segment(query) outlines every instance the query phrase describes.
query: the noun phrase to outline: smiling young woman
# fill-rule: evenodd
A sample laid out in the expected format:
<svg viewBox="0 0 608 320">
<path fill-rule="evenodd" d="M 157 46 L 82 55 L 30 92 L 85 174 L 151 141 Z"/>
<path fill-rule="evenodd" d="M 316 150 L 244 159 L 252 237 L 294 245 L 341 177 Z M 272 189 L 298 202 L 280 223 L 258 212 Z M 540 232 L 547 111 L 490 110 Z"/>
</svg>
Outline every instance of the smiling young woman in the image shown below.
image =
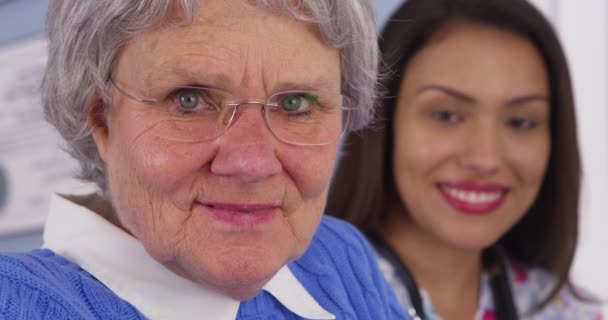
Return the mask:
<svg viewBox="0 0 608 320">
<path fill-rule="evenodd" d="M 375 245 L 382 269 L 407 311 L 424 319 L 515 319 L 532 315 L 537 319 L 598 319 L 599 307 L 588 302 L 569 280 L 569 270 L 576 249 L 580 168 L 572 92 L 567 63 L 555 33 L 543 16 L 525 0 L 408 0 L 390 18 L 379 39 L 387 76 L 380 81 L 387 91 L 381 100 L 375 126 L 347 136 L 328 199 L 327 212 L 349 220 L 366 232 Z"/>
</svg>

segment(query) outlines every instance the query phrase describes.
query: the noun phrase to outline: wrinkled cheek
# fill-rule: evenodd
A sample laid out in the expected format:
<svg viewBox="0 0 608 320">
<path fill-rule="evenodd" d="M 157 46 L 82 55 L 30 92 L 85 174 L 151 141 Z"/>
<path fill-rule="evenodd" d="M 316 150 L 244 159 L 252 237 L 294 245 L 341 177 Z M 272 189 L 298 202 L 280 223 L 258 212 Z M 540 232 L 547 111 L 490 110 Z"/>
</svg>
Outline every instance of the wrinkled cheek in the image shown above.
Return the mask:
<svg viewBox="0 0 608 320">
<path fill-rule="evenodd" d="M 153 215 L 160 213 L 163 207 L 171 203 L 177 202 L 173 194 L 175 193 L 182 175 L 174 168 L 183 168 L 183 166 L 171 165 L 180 163 L 173 160 L 178 157 L 173 156 L 163 148 L 158 148 L 157 144 L 146 142 L 136 141 L 129 143 L 123 144 L 121 148 L 112 149 L 112 157 L 108 164 L 111 193 L 123 222 L 130 228 L 151 228 L 145 224 L 153 224 L 161 218 Z"/>
<path fill-rule="evenodd" d="M 304 223 L 305 237 L 306 245 L 308 242 L 314 233 L 320 221 L 321 217 L 324 212 L 325 205 L 327 198 L 327 190 L 314 200 L 310 202 L 310 207 L 309 205 L 308 212 L 304 215 L 307 215 L 306 221 Z"/>
<path fill-rule="evenodd" d="M 328 189 L 337 152 L 337 147 L 327 146 L 316 151 L 315 148 L 306 149 L 300 152 L 281 159 L 287 173 L 293 180 L 301 195 L 304 200 L 324 197 Z"/>
<path fill-rule="evenodd" d="M 141 183 L 151 189 L 161 193 L 173 189 L 176 185 L 180 177 L 178 172 L 174 171 L 179 168 L 173 157 L 165 152 L 150 152 L 153 150 L 147 150 L 142 148 L 141 153 L 137 157 L 130 159 L 130 167 L 133 168 L 133 173 Z"/>
<path fill-rule="evenodd" d="M 150 254 L 160 261 L 171 260 L 175 256 L 176 241 L 179 237 L 180 227 L 186 215 L 182 214 L 184 210 L 180 209 L 179 203 L 171 193 L 170 186 L 173 182 L 158 169 L 163 167 L 164 160 L 156 155 L 147 159 L 136 158 L 132 152 L 129 157 L 125 157 L 115 163 L 120 167 L 112 168 L 111 189 L 114 204 L 121 222 L 128 231 L 144 245 Z"/>
<path fill-rule="evenodd" d="M 154 193 L 169 194 L 178 191 L 183 191 L 183 187 L 189 185 L 188 180 L 193 180 L 197 171 L 202 165 L 204 161 L 203 157 L 192 151 L 192 147 L 169 142 L 157 141 L 153 142 L 144 142 L 134 145 L 132 149 L 126 153 L 132 155 L 127 160 L 135 178 L 144 186 Z"/>
<path fill-rule="evenodd" d="M 289 158 L 283 157 L 281 160 L 287 175 L 291 178 L 298 192 L 298 201 L 299 205 L 296 209 L 295 214 L 289 218 L 290 227 L 295 234 L 295 246 L 291 252 L 290 259 L 295 258 L 303 253 L 308 246 L 322 215 L 327 197 L 328 189 L 336 153 L 336 148 L 309 148 L 292 153 Z"/>
<path fill-rule="evenodd" d="M 321 218 L 324 213 L 328 192 L 328 179 L 323 178 L 319 180 L 314 188 L 310 188 L 309 193 L 304 200 L 306 204 L 304 209 L 298 218 L 300 219 L 298 235 L 299 253 L 302 253 L 308 245 L 314 233 L 317 228 Z"/>
</svg>

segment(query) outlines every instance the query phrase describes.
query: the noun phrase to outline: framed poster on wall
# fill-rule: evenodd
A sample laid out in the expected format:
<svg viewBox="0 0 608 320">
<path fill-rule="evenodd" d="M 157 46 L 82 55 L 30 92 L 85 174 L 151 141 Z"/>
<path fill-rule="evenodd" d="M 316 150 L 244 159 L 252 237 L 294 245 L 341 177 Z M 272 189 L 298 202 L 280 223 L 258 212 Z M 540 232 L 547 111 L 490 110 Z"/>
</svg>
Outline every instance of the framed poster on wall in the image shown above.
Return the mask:
<svg viewBox="0 0 608 320">
<path fill-rule="evenodd" d="M 71 193 L 92 192 L 92 186 L 72 178 L 77 168 L 77 163 L 60 148 L 60 137 L 53 127 L 45 122 L 40 99 L 39 89 L 46 61 L 46 41 L 42 38 L 34 38 L 0 47 L 0 112 L 0 235 L 14 234 L 40 229 L 44 222 L 52 192 Z"/>
</svg>

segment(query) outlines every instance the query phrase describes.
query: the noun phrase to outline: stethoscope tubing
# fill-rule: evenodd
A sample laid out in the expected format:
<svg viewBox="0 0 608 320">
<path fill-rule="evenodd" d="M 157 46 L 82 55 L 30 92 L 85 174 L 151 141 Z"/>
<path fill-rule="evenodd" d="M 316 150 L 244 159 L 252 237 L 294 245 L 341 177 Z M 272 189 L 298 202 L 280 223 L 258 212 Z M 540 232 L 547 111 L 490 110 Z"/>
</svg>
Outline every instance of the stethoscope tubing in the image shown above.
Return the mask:
<svg viewBox="0 0 608 320">
<path fill-rule="evenodd" d="M 495 245 L 484 251 L 483 263 L 485 270 L 491 270 L 490 277 L 490 282 L 495 309 L 495 313 L 498 320 L 518 320 L 518 313 L 514 301 L 505 263 L 504 256 L 500 247 Z M 423 302 L 419 287 L 405 263 L 399 257 L 396 253 L 382 238 L 375 234 L 369 234 L 368 238 L 374 247 L 381 256 L 388 260 L 391 265 L 395 267 L 395 271 L 397 276 L 408 292 L 411 306 L 407 312 L 412 320 L 426 320 L 427 318 L 424 311 Z"/>
</svg>

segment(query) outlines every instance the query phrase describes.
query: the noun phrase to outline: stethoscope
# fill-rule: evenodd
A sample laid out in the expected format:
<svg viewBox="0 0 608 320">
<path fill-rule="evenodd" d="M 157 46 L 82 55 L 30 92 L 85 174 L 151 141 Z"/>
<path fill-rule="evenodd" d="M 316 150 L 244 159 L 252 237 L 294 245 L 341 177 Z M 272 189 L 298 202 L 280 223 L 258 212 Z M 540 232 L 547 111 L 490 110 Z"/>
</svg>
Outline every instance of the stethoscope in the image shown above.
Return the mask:
<svg viewBox="0 0 608 320">
<path fill-rule="evenodd" d="M 503 256 L 502 251 L 498 246 L 493 246 L 484 251 L 483 257 L 483 265 L 490 278 L 490 283 L 497 319 L 502 320 L 518 320 L 517 310 L 515 306 Z M 367 236 L 380 255 L 389 261 L 391 265 L 395 267 L 396 274 L 404 285 L 410 298 L 411 306 L 407 312 L 412 320 L 423 320 L 427 319 L 423 307 L 423 302 L 418 285 L 408 269 L 398 256 L 388 244 L 375 234 L 372 234 Z"/>
</svg>

